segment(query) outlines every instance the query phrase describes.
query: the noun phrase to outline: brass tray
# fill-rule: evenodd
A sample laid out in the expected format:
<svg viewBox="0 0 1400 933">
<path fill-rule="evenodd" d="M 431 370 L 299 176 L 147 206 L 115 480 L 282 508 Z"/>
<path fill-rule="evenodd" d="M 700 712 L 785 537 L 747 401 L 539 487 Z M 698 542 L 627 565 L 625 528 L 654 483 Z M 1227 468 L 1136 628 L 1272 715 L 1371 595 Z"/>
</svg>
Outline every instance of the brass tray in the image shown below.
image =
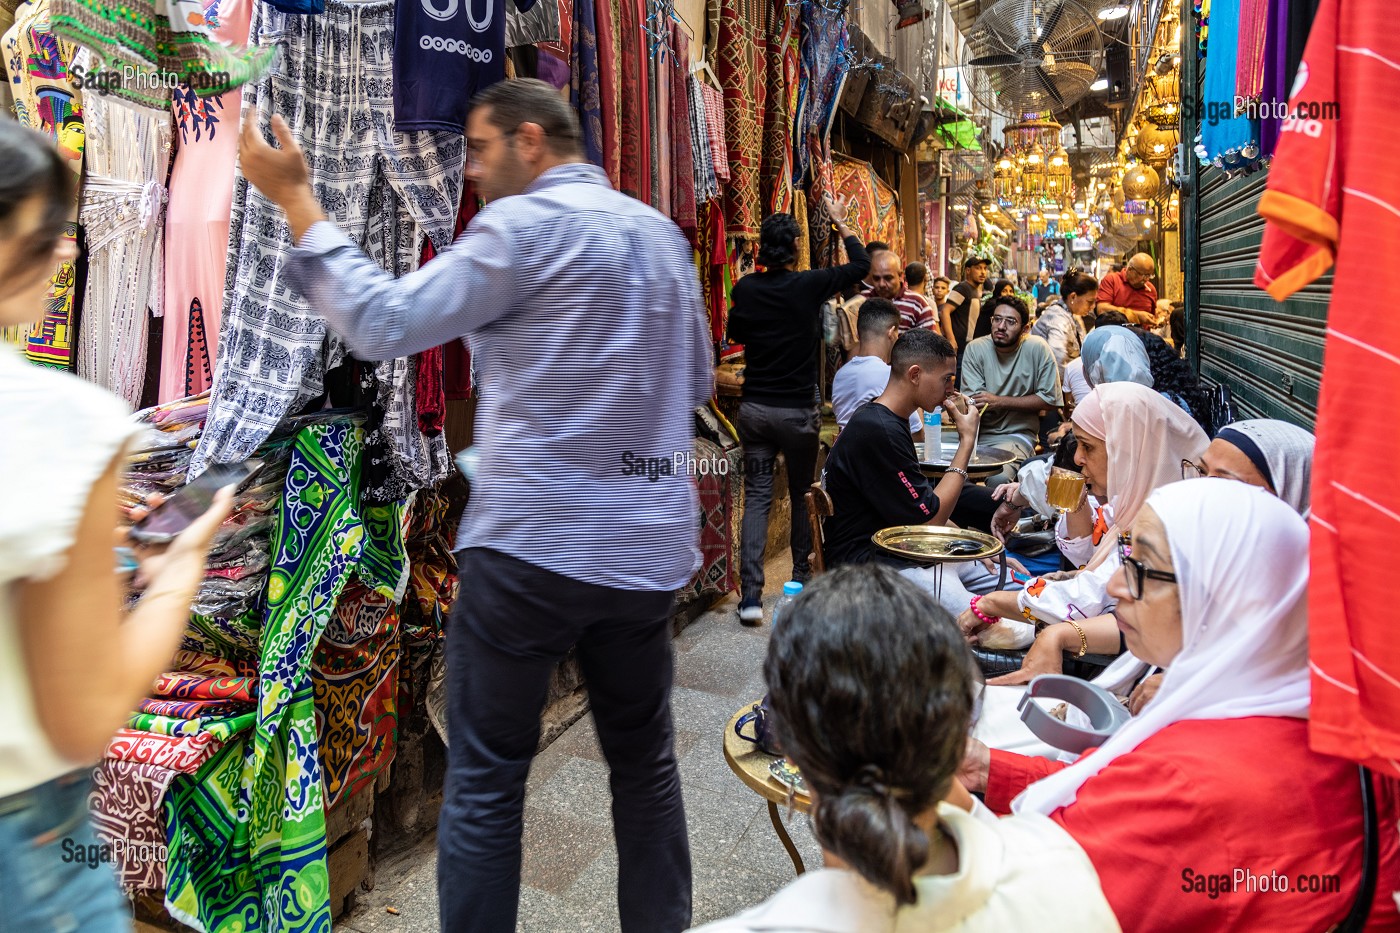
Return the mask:
<svg viewBox="0 0 1400 933">
<path fill-rule="evenodd" d="M 1003 552 L 1004 544 L 990 535 L 976 530 L 926 525 L 906 525 L 883 529 L 872 535 L 871 542 L 884 552 L 909 560 L 924 563 L 964 562 L 995 557 Z"/>
<path fill-rule="evenodd" d="M 969 466 L 969 470 L 997 472 L 1016 459 L 1014 453 L 1003 448 L 986 445 L 981 445 L 975 448 Z M 937 460 L 920 459 L 921 467 L 946 470 L 956 453 L 957 445 L 944 445 L 943 450 L 944 456 Z"/>
</svg>

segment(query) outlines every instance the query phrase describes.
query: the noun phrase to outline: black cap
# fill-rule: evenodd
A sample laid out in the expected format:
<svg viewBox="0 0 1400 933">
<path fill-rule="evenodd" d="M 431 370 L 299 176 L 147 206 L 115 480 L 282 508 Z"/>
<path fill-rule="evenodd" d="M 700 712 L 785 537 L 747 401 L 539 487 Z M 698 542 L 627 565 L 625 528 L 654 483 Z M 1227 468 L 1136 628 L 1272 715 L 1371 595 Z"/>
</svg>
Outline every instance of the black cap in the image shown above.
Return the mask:
<svg viewBox="0 0 1400 933">
<path fill-rule="evenodd" d="M 973 266 L 981 264 L 986 265 L 990 265 L 990 260 L 984 257 L 974 256 L 970 256 L 963 261 L 962 268 L 965 271 Z"/>
</svg>

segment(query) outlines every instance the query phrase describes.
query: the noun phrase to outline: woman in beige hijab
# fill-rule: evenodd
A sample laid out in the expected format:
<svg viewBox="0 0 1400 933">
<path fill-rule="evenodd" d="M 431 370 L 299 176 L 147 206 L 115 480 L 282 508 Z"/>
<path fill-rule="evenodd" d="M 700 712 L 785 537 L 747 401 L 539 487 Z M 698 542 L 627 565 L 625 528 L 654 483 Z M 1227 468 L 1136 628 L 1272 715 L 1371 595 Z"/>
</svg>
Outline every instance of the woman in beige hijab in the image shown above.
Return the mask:
<svg viewBox="0 0 1400 933">
<path fill-rule="evenodd" d="M 1079 444 L 1075 461 L 1085 475 L 1087 491 L 1106 503 L 1107 531 L 1098 535 L 1092 557 L 1080 572 L 1047 575 L 1030 581 L 1022 592 L 1000 591 L 977 598 L 959 620 L 960 626 L 971 639 L 987 626 L 985 619 L 1009 619 L 1022 624 L 1048 623 L 1038 634 L 1020 671 L 989 681 L 990 685 L 1022 685 L 1038 674 L 1060 672 L 1065 651 L 1076 657 L 1089 653 L 1117 655 L 1120 651 L 1118 628 L 1107 614 L 1113 603 L 1106 586 L 1119 564 L 1117 544 L 1120 531 L 1129 527 L 1151 492 L 1181 478 L 1182 461 L 1195 462 L 1210 442 L 1191 416 L 1150 388 L 1129 381 L 1100 384 L 1073 412 L 1073 426 Z"/>
</svg>

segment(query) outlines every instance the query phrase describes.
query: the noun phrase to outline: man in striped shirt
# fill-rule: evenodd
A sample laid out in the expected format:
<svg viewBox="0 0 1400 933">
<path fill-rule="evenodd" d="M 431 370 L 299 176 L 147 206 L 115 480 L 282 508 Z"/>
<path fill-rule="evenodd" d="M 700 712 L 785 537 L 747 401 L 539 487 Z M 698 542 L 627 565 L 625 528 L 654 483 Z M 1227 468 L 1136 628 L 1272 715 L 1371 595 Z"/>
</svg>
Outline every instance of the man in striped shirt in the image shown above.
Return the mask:
<svg viewBox="0 0 1400 933">
<path fill-rule="evenodd" d="M 886 299 L 894 304 L 900 315 L 900 334 L 914 327 L 934 328 L 935 317 L 932 308 L 922 296 L 906 288 L 904 276 L 904 268 L 898 255 L 890 250 L 883 250 L 871 255 L 871 269 L 869 276 L 872 296 Z"/>
<path fill-rule="evenodd" d="M 670 710 L 672 595 L 699 567 L 697 494 L 680 463 L 693 453 L 694 410 L 713 394 L 712 359 L 690 247 L 673 223 L 649 207 L 612 190 L 604 173 L 584 161 L 576 115 L 551 87 L 538 81 L 507 81 L 480 94 L 467 126 L 468 175 L 489 203 L 452 247 L 414 273 L 396 281 L 368 260 L 349 237 L 327 222 L 308 183 L 305 161 L 280 116 L 272 121 L 282 150 L 268 146 L 247 122 L 239 155 L 249 182 L 285 209 L 295 244 L 287 277 L 362 360 L 397 358 L 466 337 L 481 386 L 475 426 L 480 461 L 458 539 L 461 597 L 453 607 L 447 635 L 449 762 L 438 840 L 440 925 L 447 931 L 513 933 L 518 910 L 524 790 L 553 669 L 576 646 L 600 742 L 612 770 L 613 816 L 619 863 L 619 904 L 622 930 L 673 933 L 691 925 L 691 871 Z"/>
</svg>

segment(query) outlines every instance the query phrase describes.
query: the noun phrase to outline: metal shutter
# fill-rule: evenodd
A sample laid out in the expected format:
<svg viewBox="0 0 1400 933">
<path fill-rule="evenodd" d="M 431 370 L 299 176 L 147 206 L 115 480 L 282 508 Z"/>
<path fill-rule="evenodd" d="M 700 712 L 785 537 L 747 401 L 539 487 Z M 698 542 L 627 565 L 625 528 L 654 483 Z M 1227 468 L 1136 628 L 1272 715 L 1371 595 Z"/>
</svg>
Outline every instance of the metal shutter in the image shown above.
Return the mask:
<svg viewBox="0 0 1400 933">
<path fill-rule="evenodd" d="M 1231 180 L 1214 167 L 1199 171 L 1199 285 L 1197 327 L 1202 382 L 1226 385 L 1231 390 L 1241 417 L 1277 418 L 1310 428 L 1314 427 L 1321 374 L 1327 309 L 1331 291 L 1330 273 L 1279 304 L 1253 284 L 1253 274 L 1265 223 L 1255 210 L 1267 180 L 1267 170 Z"/>
</svg>

